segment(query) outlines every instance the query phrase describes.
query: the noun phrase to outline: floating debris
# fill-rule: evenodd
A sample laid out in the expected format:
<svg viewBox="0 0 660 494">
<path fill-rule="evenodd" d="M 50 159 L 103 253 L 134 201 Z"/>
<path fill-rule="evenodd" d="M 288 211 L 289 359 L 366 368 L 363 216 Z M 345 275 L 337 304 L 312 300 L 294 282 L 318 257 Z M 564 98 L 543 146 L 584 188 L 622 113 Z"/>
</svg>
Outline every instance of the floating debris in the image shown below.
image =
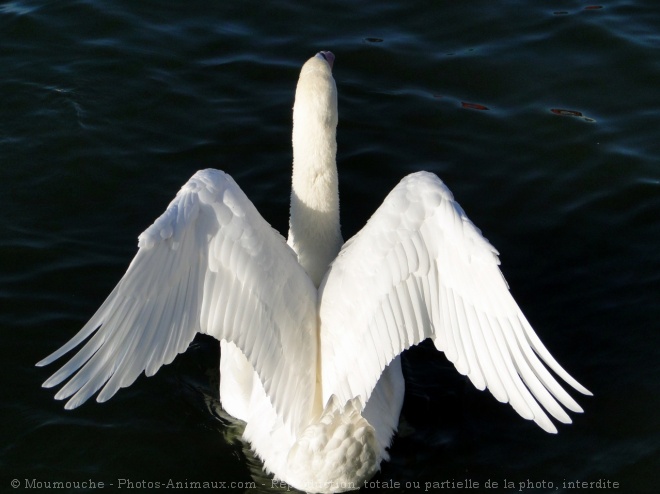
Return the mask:
<svg viewBox="0 0 660 494">
<path fill-rule="evenodd" d="M 551 109 L 550 112 L 556 115 L 563 116 L 574 117 L 582 119 L 587 122 L 595 122 L 594 119 L 586 116 L 581 112 L 576 110 L 558 109 Z"/>
<path fill-rule="evenodd" d="M 482 111 L 486 111 L 490 110 L 489 108 L 483 105 L 475 103 L 463 102 L 461 102 L 462 107 L 464 108 L 478 110 Z"/>
<path fill-rule="evenodd" d="M 554 114 L 563 116 L 567 116 L 582 117 L 583 115 L 581 112 L 573 110 L 559 109 L 551 109 L 550 111 Z"/>
<path fill-rule="evenodd" d="M 590 5 L 582 8 L 582 11 L 592 11 L 599 10 L 605 8 L 601 5 Z M 553 15 L 559 16 L 557 15 L 569 15 L 572 13 L 568 11 L 554 11 Z"/>
</svg>

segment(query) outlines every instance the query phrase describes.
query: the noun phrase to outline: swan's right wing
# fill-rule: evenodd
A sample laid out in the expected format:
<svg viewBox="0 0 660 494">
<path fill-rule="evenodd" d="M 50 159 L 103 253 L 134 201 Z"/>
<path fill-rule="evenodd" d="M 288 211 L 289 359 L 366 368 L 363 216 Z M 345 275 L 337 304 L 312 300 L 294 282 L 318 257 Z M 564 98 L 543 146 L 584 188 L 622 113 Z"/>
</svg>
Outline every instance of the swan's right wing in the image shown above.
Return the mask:
<svg viewBox="0 0 660 494">
<path fill-rule="evenodd" d="M 56 395 L 57 399 L 70 398 L 65 408 L 76 408 L 102 387 L 96 401 L 107 401 L 118 389 L 131 385 L 143 370 L 149 376 L 186 349 L 197 332 L 234 342 L 246 356 L 258 374 L 277 412 L 294 431 L 311 414 L 316 378 L 315 374 L 317 357 L 316 312 L 317 291 L 283 238 L 264 220 L 231 177 L 218 170 L 205 170 L 196 173 L 180 191 L 164 213 L 139 237 L 139 250 L 124 276 L 91 320 L 64 346 L 36 365 L 47 365 L 92 336 L 73 358 L 44 383 L 45 388 L 55 386 L 77 372 Z"/>
<path fill-rule="evenodd" d="M 446 186 L 433 174 L 421 172 L 407 176 L 397 185 L 362 230 L 345 244 L 320 287 L 320 329 L 323 399 L 324 404 L 333 394 L 343 403 L 358 396 L 365 405 L 384 369 L 402 350 L 429 338 L 479 390 L 488 388 L 500 402 L 509 402 L 523 417 L 534 420 L 548 432 L 557 432 L 540 405 L 561 422 L 571 421 L 558 402 L 578 413 L 581 408 L 546 369 L 545 364 L 570 385 L 584 393 L 590 394 L 558 364 L 541 342 L 515 302 L 499 269 L 497 252 L 467 217 Z"/>
</svg>

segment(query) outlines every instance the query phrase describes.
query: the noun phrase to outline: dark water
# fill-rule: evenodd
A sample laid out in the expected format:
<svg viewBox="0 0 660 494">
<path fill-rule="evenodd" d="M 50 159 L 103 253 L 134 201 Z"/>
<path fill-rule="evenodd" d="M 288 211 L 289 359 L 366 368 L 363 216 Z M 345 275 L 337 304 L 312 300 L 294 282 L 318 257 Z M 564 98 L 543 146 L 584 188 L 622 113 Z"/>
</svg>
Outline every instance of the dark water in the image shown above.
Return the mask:
<svg viewBox="0 0 660 494">
<path fill-rule="evenodd" d="M 660 8 L 655 1 L 614 1 L 594 5 L 576 1 L 504 2 L 324 2 L 302 7 L 303 2 L 93 1 L 16 1 L 0 3 L 0 286 L 0 349 L 2 353 L 0 491 L 11 492 L 11 479 L 18 479 L 20 491 L 38 482 L 90 480 L 111 490 L 147 482 L 257 482 L 257 488 L 233 486 L 232 492 L 266 491 L 269 483 L 217 406 L 218 354 L 216 341 L 202 337 L 154 378 L 142 378 L 104 405 L 92 403 L 68 413 L 40 385 L 56 368 L 38 369 L 33 364 L 68 340 L 94 311 L 123 273 L 136 250 L 136 240 L 197 168 L 216 167 L 231 173 L 270 223 L 285 233 L 290 179 L 290 122 L 294 88 L 301 64 L 319 49 L 334 50 L 340 112 L 339 143 L 343 227 L 346 239 L 357 231 L 401 176 L 425 168 L 443 177 L 470 216 L 502 254 L 504 272 L 521 307 L 558 360 L 596 396 L 577 398 L 587 411 L 552 437 L 466 382 L 443 357 L 424 345 L 408 353 L 404 363 L 409 385 L 399 434 L 377 480 L 386 493 L 423 491 L 426 482 L 442 482 L 443 492 L 612 492 L 604 489 L 570 489 L 575 481 L 618 483 L 620 493 L 658 492 L 660 464 L 660 362 L 658 349 L 660 266 Z"/>
</svg>

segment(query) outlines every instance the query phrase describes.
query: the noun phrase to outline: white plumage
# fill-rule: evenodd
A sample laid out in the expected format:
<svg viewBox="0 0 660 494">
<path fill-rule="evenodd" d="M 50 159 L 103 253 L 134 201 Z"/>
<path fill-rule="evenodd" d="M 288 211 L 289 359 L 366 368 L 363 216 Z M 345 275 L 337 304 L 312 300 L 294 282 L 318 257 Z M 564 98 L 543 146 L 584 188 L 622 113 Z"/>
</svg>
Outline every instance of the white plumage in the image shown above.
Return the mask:
<svg viewBox="0 0 660 494">
<path fill-rule="evenodd" d="M 480 390 L 488 388 L 498 401 L 511 404 L 517 412 L 549 432 L 557 432 L 546 411 L 560 422 L 571 422 L 562 405 L 575 413 L 583 411 L 545 367 L 583 394 L 591 394 L 564 371 L 543 346 L 512 297 L 498 266 L 498 254 L 467 217 L 445 185 L 433 174 L 421 172 L 406 176 L 391 192 L 364 228 L 344 245 L 340 232 L 336 158 L 337 95 L 331 72 L 335 55 L 322 51 L 303 65 L 295 96 L 293 140 L 294 154 L 289 241 L 268 225 L 231 177 L 218 170 L 198 171 L 180 191 L 162 215 L 139 238 L 139 250 L 121 281 L 96 313 L 72 340 L 37 365 L 48 364 L 91 337 L 73 358 L 43 384 L 49 388 L 70 378 L 55 396 L 67 400 L 66 409 L 77 407 L 98 391 L 97 402 L 111 398 L 119 388 L 128 386 L 144 371 L 148 377 L 187 348 L 197 332 L 211 335 L 221 341 L 221 401 L 228 412 L 246 422 L 244 435 L 271 473 L 295 487 L 312 492 L 338 492 L 358 487 L 378 470 L 397 427 L 404 389 L 399 353 L 427 338 Z"/>
</svg>

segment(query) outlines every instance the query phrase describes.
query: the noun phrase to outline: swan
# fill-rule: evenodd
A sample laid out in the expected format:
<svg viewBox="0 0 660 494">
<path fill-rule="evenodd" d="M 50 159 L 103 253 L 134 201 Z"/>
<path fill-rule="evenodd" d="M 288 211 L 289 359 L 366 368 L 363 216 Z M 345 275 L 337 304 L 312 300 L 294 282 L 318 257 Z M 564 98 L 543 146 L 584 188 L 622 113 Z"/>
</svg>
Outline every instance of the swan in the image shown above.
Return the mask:
<svg viewBox="0 0 660 494">
<path fill-rule="evenodd" d="M 138 237 L 138 251 L 121 280 L 95 314 L 69 342 L 36 365 L 47 365 L 84 342 L 83 347 L 42 385 L 48 389 L 69 379 L 54 397 L 67 400 L 65 409 L 75 409 L 98 391 L 97 402 L 104 402 L 144 372 L 149 377 L 187 348 L 197 332 L 211 335 L 220 341 L 220 401 L 227 412 L 245 422 L 244 437 L 277 480 L 304 491 L 326 493 L 357 489 L 377 472 L 397 429 L 404 391 L 400 352 L 428 338 L 480 390 L 488 389 L 498 401 L 510 404 L 523 418 L 532 420 L 548 433 L 558 432 L 548 414 L 564 424 L 572 421 L 564 409 L 579 413 L 583 411 L 547 368 L 584 395 L 591 394 L 558 364 L 541 342 L 512 297 L 499 268 L 498 252 L 472 223 L 439 177 L 427 172 L 414 173 L 401 180 L 359 233 L 344 243 L 340 229 L 336 157 L 337 89 L 332 74 L 335 55 L 322 50 L 302 65 L 293 108 L 293 167 L 288 240 L 284 238 L 264 220 L 230 175 L 211 169 L 199 171 L 184 185 L 162 215 Z"/>
</svg>

